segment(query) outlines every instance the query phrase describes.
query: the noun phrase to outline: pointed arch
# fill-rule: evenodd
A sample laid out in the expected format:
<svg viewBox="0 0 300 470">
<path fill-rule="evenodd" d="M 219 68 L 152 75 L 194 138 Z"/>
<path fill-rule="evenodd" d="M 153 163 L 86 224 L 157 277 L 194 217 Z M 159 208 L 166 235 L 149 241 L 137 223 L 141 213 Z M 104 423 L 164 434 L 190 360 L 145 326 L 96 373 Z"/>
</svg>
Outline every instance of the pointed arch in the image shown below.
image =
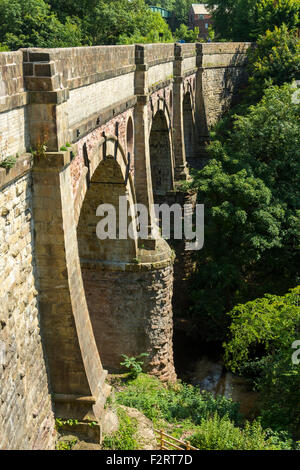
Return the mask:
<svg viewBox="0 0 300 470">
<path fill-rule="evenodd" d="M 158 109 L 152 120 L 152 122 L 149 139 L 151 170 L 152 184 L 154 199 L 158 196 L 162 196 L 166 195 L 168 191 L 172 190 L 174 186 L 174 168 L 172 152 L 171 128 L 168 124 L 167 116 L 163 109 Z"/>
<path fill-rule="evenodd" d="M 193 157 L 195 152 L 195 125 L 193 107 L 193 100 L 192 93 L 191 89 L 185 93 L 183 101 L 183 115 L 184 133 L 184 137 L 185 151 L 187 160 Z"/>
</svg>

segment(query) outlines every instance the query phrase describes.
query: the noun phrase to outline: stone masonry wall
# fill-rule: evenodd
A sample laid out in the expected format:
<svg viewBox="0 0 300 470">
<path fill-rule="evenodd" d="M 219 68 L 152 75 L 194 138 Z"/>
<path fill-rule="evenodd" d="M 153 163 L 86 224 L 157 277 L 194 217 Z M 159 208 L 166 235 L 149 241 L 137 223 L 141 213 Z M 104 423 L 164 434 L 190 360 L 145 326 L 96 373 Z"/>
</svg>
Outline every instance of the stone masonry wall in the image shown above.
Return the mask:
<svg viewBox="0 0 300 470">
<path fill-rule="evenodd" d="M 172 265 L 159 269 L 140 269 L 132 267 L 133 271 L 109 271 L 101 269 L 101 265 L 87 265 L 83 263 L 82 268 L 85 288 L 88 304 L 92 313 L 91 318 L 97 344 L 104 366 L 111 371 L 120 371 L 121 354 L 136 356 L 145 352 L 149 353 L 152 362 L 145 360 L 151 373 L 159 376 L 161 380 L 173 380 L 175 376 L 172 349 L 172 334 L 173 330 L 172 311 L 173 269 Z M 118 334 L 116 335 L 116 324 L 118 328 Z"/>
<path fill-rule="evenodd" d="M 54 419 L 41 335 L 40 330 L 40 322 L 34 273 L 33 225 L 32 212 L 32 179 L 29 171 L 1 187 L 1 183 L 8 179 L 5 170 L 0 169 L 0 450 L 26 449 L 53 449 L 55 440 Z M 30 157 L 20 158 L 19 165 L 29 165 L 28 161 Z"/>
<path fill-rule="evenodd" d="M 235 100 L 237 94 L 241 87 L 247 81 L 246 66 L 247 57 L 246 53 L 251 43 L 211 43 L 201 45 L 201 54 L 199 57 L 201 60 L 201 79 L 198 84 L 198 94 L 200 94 L 203 107 L 199 109 L 205 116 L 207 127 L 209 128 L 228 110 Z"/>
</svg>

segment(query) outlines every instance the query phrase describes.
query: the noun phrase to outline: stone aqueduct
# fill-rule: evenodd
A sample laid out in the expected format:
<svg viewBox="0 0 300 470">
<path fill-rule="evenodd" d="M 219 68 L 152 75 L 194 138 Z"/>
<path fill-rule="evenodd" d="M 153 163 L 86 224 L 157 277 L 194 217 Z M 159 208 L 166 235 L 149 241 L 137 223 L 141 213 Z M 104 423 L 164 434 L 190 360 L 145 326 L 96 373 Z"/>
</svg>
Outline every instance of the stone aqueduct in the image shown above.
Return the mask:
<svg viewBox="0 0 300 470">
<path fill-rule="evenodd" d="M 97 206 L 102 203 L 113 203 L 118 211 L 118 196 L 126 196 L 130 208 L 136 202 L 149 206 L 154 201 L 176 201 L 178 181 L 188 178 L 188 162 L 194 166 L 202 158 L 209 127 L 229 108 L 245 78 L 246 44 L 234 43 L 205 44 L 165 44 L 57 49 L 29 49 L 0 54 L 0 159 L 18 154 L 17 162 L 11 170 L 0 169 L 0 449 L 52 449 L 54 444 L 54 415 L 69 418 L 101 420 L 109 387 L 105 384 L 106 370 L 117 370 L 122 354 L 136 355 L 142 352 L 149 352 L 148 370 L 163 380 L 175 379 L 172 348 L 172 314 L 173 258 L 169 245 L 163 240 L 98 240 L 95 234 Z M 44 143 L 48 147 L 46 152 L 41 151 Z"/>
</svg>

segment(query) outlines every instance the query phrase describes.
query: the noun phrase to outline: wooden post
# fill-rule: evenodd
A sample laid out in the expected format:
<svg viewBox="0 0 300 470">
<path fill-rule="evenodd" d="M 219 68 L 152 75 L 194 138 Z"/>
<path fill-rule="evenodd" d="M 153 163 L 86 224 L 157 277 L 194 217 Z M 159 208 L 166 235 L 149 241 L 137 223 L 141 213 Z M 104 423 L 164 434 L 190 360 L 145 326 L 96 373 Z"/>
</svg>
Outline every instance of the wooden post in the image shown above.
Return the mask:
<svg viewBox="0 0 300 470">
<path fill-rule="evenodd" d="M 186 444 L 186 449 L 187 451 L 192 449 L 190 447 L 190 442 L 188 441 Z"/>
<path fill-rule="evenodd" d="M 160 430 L 160 450 L 163 450 L 163 440 L 164 442 L 163 435 L 163 430 Z"/>
</svg>

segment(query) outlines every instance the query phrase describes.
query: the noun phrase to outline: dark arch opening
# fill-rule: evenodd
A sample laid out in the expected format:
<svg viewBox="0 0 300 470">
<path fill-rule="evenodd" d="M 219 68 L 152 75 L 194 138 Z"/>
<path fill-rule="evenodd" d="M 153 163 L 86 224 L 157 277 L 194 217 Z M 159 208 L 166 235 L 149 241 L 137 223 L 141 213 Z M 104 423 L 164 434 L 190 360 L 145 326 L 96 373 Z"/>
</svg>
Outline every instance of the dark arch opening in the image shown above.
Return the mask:
<svg viewBox="0 0 300 470">
<path fill-rule="evenodd" d="M 152 183 L 154 198 L 155 199 L 160 196 L 165 196 L 173 187 L 173 180 L 172 157 L 171 149 L 170 134 L 166 118 L 163 111 L 159 110 L 154 116 L 149 140 L 150 153 L 151 169 Z"/>
<path fill-rule="evenodd" d="M 127 124 L 126 139 L 127 149 L 127 153 L 130 153 L 132 157 L 134 146 L 134 135 L 133 122 L 131 117 L 129 117 Z"/>
<path fill-rule="evenodd" d="M 187 92 L 184 97 L 183 106 L 183 111 L 184 133 L 184 138 L 186 158 L 187 160 L 191 159 L 194 155 L 194 126 L 193 113 L 191 103 L 191 96 L 190 92 Z"/>
</svg>

